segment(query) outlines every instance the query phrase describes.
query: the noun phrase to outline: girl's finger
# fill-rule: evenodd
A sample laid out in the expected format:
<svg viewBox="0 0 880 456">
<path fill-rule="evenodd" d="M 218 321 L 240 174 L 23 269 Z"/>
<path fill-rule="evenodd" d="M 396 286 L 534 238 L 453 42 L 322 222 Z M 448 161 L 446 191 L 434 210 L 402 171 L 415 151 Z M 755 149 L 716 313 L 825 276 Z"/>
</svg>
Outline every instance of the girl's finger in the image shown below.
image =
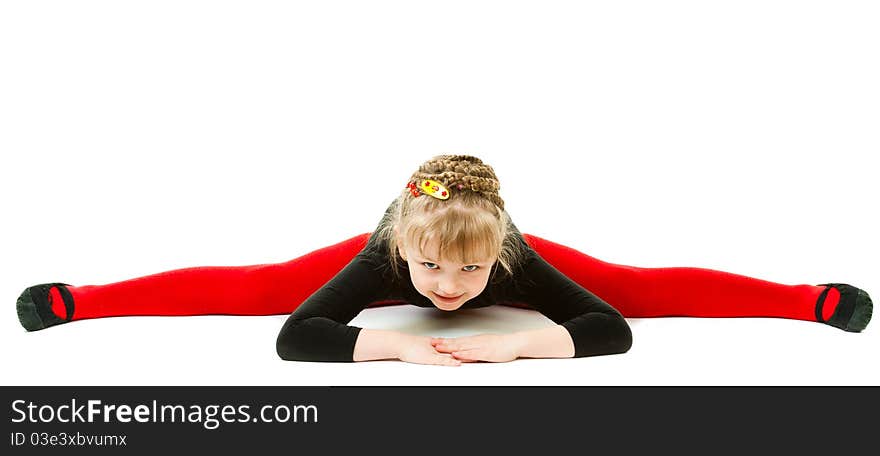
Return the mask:
<svg viewBox="0 0 880 456">
<path fill-rule="evenodd" d="M 456 342 L 445 341 L 441 343 L 436 345 L 435 344 L 435 349 L 441 349 L 444 351 L 454 351 L 462 348 L 460 344 Z"/>
<path fill-rule="evenodd" d="M 457 366 L 461 364 L 461 361 L 456 359 L 449 356 L 438 355 L 437 359 L 435 364 L 449 366 Z"/>
<path fill-rule="evenodd" d="M 480 353 L 476 350 L 463 350 L 459 351 L 455 351 L 450 354 L 454 357 L 459 360 L 466 361 L 464 360 L 471 361 L 476 361 L 480 360 Z"/>
</svg>

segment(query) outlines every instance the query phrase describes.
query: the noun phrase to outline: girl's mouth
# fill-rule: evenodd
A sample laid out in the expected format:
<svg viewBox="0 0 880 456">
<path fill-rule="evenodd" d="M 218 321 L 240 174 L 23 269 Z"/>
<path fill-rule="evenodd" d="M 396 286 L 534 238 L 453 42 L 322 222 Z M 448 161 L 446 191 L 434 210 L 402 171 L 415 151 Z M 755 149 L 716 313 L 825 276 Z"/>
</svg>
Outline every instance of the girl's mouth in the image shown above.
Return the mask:
<svg viewBox="0 0 880 456">
<path fill-rule="evenodd" d="M 456 301 L 463 296 L 463 294 L 456 297 L 448 298 L 442 296 L 437 294 L 438 293 L 434 293 L 435 297 L 436 297 L 441 301 L 447 303 L 451 303 Z"/>
</svg>

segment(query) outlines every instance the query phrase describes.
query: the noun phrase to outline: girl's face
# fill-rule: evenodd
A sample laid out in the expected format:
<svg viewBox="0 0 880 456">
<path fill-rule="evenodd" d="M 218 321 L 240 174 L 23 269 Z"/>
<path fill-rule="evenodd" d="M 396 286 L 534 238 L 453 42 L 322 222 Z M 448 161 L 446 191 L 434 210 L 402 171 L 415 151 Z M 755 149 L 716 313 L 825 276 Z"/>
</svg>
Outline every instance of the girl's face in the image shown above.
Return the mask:
<svg viewBox="0 0 880 456">
<path fill-rule="evenodd" d="M 407 261 L 412 282 L 417 291 L 424 296 L 430 299 L 437 308 L 447 311 L 455 310 L 462 306 L 466 301 L 479 295 L 486 287 L 495 259 L 493 258 L 465 264 L 446 260 L 440 262 L 436 243 L 426 245 L 425 252 L 435 252 L 424 256 L 415 250 L 399 248 L 400 256 Z"/>
</svg>

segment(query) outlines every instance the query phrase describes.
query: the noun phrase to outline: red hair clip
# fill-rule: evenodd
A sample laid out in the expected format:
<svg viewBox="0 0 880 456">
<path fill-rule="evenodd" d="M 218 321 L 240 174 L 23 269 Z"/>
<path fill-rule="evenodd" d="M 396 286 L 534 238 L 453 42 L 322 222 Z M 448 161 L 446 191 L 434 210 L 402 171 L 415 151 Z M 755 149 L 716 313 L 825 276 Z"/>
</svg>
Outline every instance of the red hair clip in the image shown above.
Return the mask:
<svg viewBox="0 0 880 456">
<path fill-rule="evenodd" d="M 407 186 L 414 197 L 418 197 L 423 194 L 427 194 L 441 200 L 445 200 L 449 198 L 450 194 L 446 187 L 434 180 L 421 180 L 421 186 L 418 186 L 412 182 L 408 182 Z"/>
</svg>

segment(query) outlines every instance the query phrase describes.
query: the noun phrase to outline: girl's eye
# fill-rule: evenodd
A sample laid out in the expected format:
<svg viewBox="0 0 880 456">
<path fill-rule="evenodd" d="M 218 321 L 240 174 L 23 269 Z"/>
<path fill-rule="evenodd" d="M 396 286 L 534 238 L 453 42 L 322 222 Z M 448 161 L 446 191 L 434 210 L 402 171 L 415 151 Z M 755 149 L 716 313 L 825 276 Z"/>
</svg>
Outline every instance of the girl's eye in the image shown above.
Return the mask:
<svg viewBox="0 0 880 456">
<path fill-rule="evenodd" d="M 436 264 L 428 262 L 424 262 L 421 264 L 425 265 L 426 268 L 430 270 L 434 270 L 440 268 Z M 480 268 L 476 265 L 469 265 L 462 268 L 467 272 L 473 272 Z M 468 269 L 471 268 L 473 269 Z"/>
</svg>

